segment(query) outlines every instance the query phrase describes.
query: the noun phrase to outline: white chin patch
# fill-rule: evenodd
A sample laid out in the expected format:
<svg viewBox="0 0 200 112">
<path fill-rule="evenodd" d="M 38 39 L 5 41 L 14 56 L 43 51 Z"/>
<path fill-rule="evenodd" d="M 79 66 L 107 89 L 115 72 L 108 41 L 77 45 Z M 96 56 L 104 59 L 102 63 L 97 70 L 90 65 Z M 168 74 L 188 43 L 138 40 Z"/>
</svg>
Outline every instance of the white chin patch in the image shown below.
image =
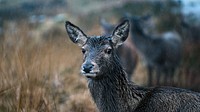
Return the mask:
<svg viewBox="0 0 200 112">
<path fill-rule="evenodd" d="M 96 74 L 94 73 L 85 73 L 81 75 L 84 75 L 82 76 L 89 77 L 96 77 Z"/>
</svg>

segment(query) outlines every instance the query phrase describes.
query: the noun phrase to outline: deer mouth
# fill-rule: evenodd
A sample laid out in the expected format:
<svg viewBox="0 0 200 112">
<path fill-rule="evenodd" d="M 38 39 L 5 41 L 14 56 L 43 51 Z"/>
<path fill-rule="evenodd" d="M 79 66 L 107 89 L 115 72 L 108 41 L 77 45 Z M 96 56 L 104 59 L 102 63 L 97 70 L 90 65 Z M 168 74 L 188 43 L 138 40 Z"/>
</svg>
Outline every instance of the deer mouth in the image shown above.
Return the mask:
<svg viewBox="0 0 200 112">
<path fill-rule="evenodd" d="M 83 71 L 81 71 L 81 74 L 86 77 L 89 78 L 95 78 L 97 76 L 98 72 L 99 71 L 91 71 L 88 73 L 87 73 Z"/>
<path fill-rule="evenodd" d="M 83 74 L 83 75 L 88 78 L 92 78 L 96 77 L 96 73 L 87 73 Z"/>
</svg>

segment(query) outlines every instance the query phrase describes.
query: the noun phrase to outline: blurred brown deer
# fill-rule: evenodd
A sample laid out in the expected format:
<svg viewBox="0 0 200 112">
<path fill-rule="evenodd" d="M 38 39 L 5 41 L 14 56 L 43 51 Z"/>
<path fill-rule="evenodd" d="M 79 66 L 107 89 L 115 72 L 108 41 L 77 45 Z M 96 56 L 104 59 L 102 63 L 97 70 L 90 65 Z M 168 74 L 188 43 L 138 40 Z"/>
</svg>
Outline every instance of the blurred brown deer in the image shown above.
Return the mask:
<svg viewBox="0 0 200 112">
<path fill-rule="evenodd" d="M 131 77 L 134 72 L 135 69 L 137 64 L 138 58 L 138 57 L 135 47 L 132 43 L 130 38 L 128 38 L 124 43 L 124 44 L 120 46 L 117 50 L 119 54 L 119 56 L 121 60 L 126 72 L 127 72 L 128 76 L 128 77 L 131 81 Z M 115 25 L 108 23 L 105 19 L 101 18 L 100 23 L 101 26 L 105 35 L 111 35 L 113 30 L 114 30 L 115 26 Z"/>
<path fill-rule="evenodd" d="M 161 74 L 165 75 L 164 76 L 164 84 L 173 84 L 173 79 L 175 70 L 178 66 L 181 60 L 181 49 L 182 42 L 180 36 L 175 32 L 166 32 L 162 34 L 158 35 L 154 35 L 145 33 L 143 27 L 142 28 L 142 23 L 150 18 L 150 15 L 144 16 L 138 17 L 140 16 L 133 16 L 129 14 L 126 14 L 126 19 L 127 17 L 130 21 L 131 25 L 131 31 L 130 31 L 132 39 L 133 42 L 140 53 L 144 61 L 145 61 L 148 72 L 149 79 L 148 80 L 148 85 L 150 86 L 152 85 L 153 75 L 154 69 L 156 73 L 157 82 L 155 83 L 159 86 L 161 78 Z"/>
<path fill-rule="evenodd" d="M 181 84 L 185 87 L 186 87 L 199 91 L 200 91 L 200 86 L 199 88 L 200 83 L 200 79 L 199 81 L 200 75 L 199 76 L 200 70 L 200 33 L 200 22 L 198 21 L 195 22 L 195 24 L 190 21 L 186 20 L 186 18 L 182 16 L 181 15 L 179 23 L 180 21 L 179 27 L 177 27 L 177 32 L 178 30 L 181 35 L 182 38 L 183 36 L 183 45 L 184 43 L 183 50 L 183 61 L 181 65 L 181 71 L 179 71 L 183 73 L 183 76 L 179 78 L 179 79 L 183 78 L 182 79 L 184 83 Z"/>
<path fill-rule="evenodd" d="M 200 42 L 200 23 L 198 24 L 192 25 L 188 22 L 186 22 L 183 18 L 179 18 L 181 19 L 180 21 L 181 29 L 180 27 L 181 31 L 180 31 L 185 40 L 192 42 L 195 44 Z"/>
</svg>

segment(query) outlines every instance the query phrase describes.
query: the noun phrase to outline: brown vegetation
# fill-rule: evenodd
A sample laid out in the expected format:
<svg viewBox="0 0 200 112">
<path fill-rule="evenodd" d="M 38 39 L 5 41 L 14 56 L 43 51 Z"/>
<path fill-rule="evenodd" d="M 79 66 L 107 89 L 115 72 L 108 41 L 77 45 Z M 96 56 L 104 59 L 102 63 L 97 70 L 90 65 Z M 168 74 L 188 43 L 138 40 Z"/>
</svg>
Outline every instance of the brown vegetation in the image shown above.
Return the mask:
<svg viewBox="0 0 200 112">
<path fill-rule="evenodd" d="M 79 75 L 79 67 L 81 60 L 80 54 L 77 48 L 70 43 L 66 37 L 65 32 L 61 30 L 60 34 L 56 34 L 62 37 L 46 37 L 50 39 L 46 39 L 39 37 L 40 41 L 36 40 L 38 39 L 36 31 L 32 29 L 26 24 L 22 24 L 14 29 L 7 29 L 5 34 L 5 38 L 1 38 L 0 55 L 0 111 L 24 111 L 28 112 L 33 111 L 45 111 L 49 112 L 54 111 L 65 111 L 76 112 L 80 110 L 80 112 L 85 112 L 88 110 L 95 111 L 95 109 L 86 90 L 86 82 L 84 78 Z M 59 38 L 57 39 L 51 39 L 53 38 Z M 31 32 L 35 31 L 34 33 Z M 54 34 L 51 35 L 55 36 Z"/>
</svg>

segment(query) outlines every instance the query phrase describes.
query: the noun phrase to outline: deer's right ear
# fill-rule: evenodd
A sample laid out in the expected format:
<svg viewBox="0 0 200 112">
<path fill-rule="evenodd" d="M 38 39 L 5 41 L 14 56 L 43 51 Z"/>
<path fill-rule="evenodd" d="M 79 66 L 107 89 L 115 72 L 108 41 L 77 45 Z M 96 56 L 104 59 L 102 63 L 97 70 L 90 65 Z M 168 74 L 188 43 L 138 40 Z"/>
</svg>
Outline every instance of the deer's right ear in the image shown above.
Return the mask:
<svg viewBox="0 0 200 112">
<path fill-rule="evenodd" d="M 69 37 L 72 41 L 73 42 L 79 45 L 79 46 L 83 46 L 86 42 L 88 38 L 87 37 L 80 28 L 71 23 L 72 22 L 66 21 L 65 28 L 66 26 L 66 30 L 69 36 Z"/>
</svg>

